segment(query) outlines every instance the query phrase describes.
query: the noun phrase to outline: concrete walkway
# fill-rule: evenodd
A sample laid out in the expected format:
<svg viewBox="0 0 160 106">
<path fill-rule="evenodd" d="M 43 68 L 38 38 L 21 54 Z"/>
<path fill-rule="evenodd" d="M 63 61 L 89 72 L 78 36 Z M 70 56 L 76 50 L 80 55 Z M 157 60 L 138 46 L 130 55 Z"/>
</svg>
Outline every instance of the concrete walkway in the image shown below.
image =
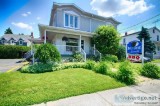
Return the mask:
<svg viewBox="0 0 160 106">
<path fill-rule="evenodd" d="M 78 96 L 71 97 L 54 101 L 33 105 L 36 106 L 118 106 L 124 106 L 122 105 L 129 106 L 148 106 L 144 104 L 131 104 L 131 103 L 126 105 L 124 102 L 124 105 L 121 101 L 120 104 L 115 97 L 117 96 L 117 98 L 119 94 L 123 94 L 128 95 L 133 94 L 133 96 L 137 96 L 154 97 L 156 94 L 156 101 L 158 101 L 156 105 L 149 105 L 149 106 L 156 106 L 160 106 L 160 80 L 149 80 L 151 81 L 144 82 L 137 85 L 124 87 L 110 90 L 103 91 L 90 94 L 86 94 Z"/>
</svg>

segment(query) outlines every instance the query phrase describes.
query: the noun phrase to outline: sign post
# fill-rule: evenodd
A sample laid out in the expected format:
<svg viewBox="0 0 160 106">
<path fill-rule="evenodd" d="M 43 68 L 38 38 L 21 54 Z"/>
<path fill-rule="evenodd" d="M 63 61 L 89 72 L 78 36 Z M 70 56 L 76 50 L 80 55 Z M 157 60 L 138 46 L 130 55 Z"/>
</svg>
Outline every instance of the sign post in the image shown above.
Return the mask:
<svg viewBox="0 0 160 106">
<path fill-rule="evenodd" d="M 144 65 L 144 38 L 142 38 L 142 65 Z"/>
</svg>

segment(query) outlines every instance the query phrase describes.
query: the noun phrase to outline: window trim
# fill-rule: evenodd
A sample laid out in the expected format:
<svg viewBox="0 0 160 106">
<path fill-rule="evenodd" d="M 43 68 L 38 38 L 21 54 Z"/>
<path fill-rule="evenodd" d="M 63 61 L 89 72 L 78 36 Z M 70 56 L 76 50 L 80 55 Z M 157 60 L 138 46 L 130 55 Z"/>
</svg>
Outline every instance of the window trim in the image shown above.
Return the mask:
<svg viewBox="0 0 160 106">
<path fill-rule="evenodd" d="M 77 29 L 80 29 L 80 17 L 78 15 L 72 14 L 68 12 L 64 12 L 64 24 L 63 22 L 64 26 L 64 27 L 68 28 Z M 65 19 L 65 14 L 68 14 L 69 18 L 68 16 L 68 26 L 65 25 L 66 20 Z M 73 16 L 73 27 L 70 26 L 70 16 Z M 77 23 L 78 21 L 77 25 L 78 23 L 77 28 L 75 26 L 75 17 L 77 17 L 78 20 Z"/>
</svg>

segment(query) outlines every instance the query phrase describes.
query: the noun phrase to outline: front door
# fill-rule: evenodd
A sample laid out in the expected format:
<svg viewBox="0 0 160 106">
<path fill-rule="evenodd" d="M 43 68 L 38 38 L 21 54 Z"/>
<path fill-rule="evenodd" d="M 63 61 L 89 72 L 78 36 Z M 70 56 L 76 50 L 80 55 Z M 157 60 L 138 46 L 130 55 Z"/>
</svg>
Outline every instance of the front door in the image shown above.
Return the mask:
<svg viewBox="0 0 160 106">
<path fill-rule="evenodd" d="M 84 51 L 84 40 L 81 40 L 81 47 Z"/>
</svg>

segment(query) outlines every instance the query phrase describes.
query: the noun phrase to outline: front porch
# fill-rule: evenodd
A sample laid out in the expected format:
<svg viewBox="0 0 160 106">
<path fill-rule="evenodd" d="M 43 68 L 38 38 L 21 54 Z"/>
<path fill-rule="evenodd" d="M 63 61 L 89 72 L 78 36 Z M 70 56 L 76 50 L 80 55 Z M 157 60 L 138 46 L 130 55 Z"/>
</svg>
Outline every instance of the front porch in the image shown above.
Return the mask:
<svg viewBox="0 0 160 106">
<path fill-rule="evenodd" d="M 77 30 L 62 28 L 52 27 L 54 26 L 39 25 L 39 28 L 41 37 L 44 41 L 44 43 L 48 42 L 51 43 L 56 46 L 61 55 L 68 55 L 68 56 L 72 55 L 74 51 L 79 51 L 84 57 L 86 60 L 86 55 L 94 54 L 94 56 L 97 52 L 98 53 L 96 49 L 94 47 L 94 52 L 92 51 L 93 47 L 91 45 L 91 39 L 93 35 L 93 33 L 86 32 Z"/>
</svg>

